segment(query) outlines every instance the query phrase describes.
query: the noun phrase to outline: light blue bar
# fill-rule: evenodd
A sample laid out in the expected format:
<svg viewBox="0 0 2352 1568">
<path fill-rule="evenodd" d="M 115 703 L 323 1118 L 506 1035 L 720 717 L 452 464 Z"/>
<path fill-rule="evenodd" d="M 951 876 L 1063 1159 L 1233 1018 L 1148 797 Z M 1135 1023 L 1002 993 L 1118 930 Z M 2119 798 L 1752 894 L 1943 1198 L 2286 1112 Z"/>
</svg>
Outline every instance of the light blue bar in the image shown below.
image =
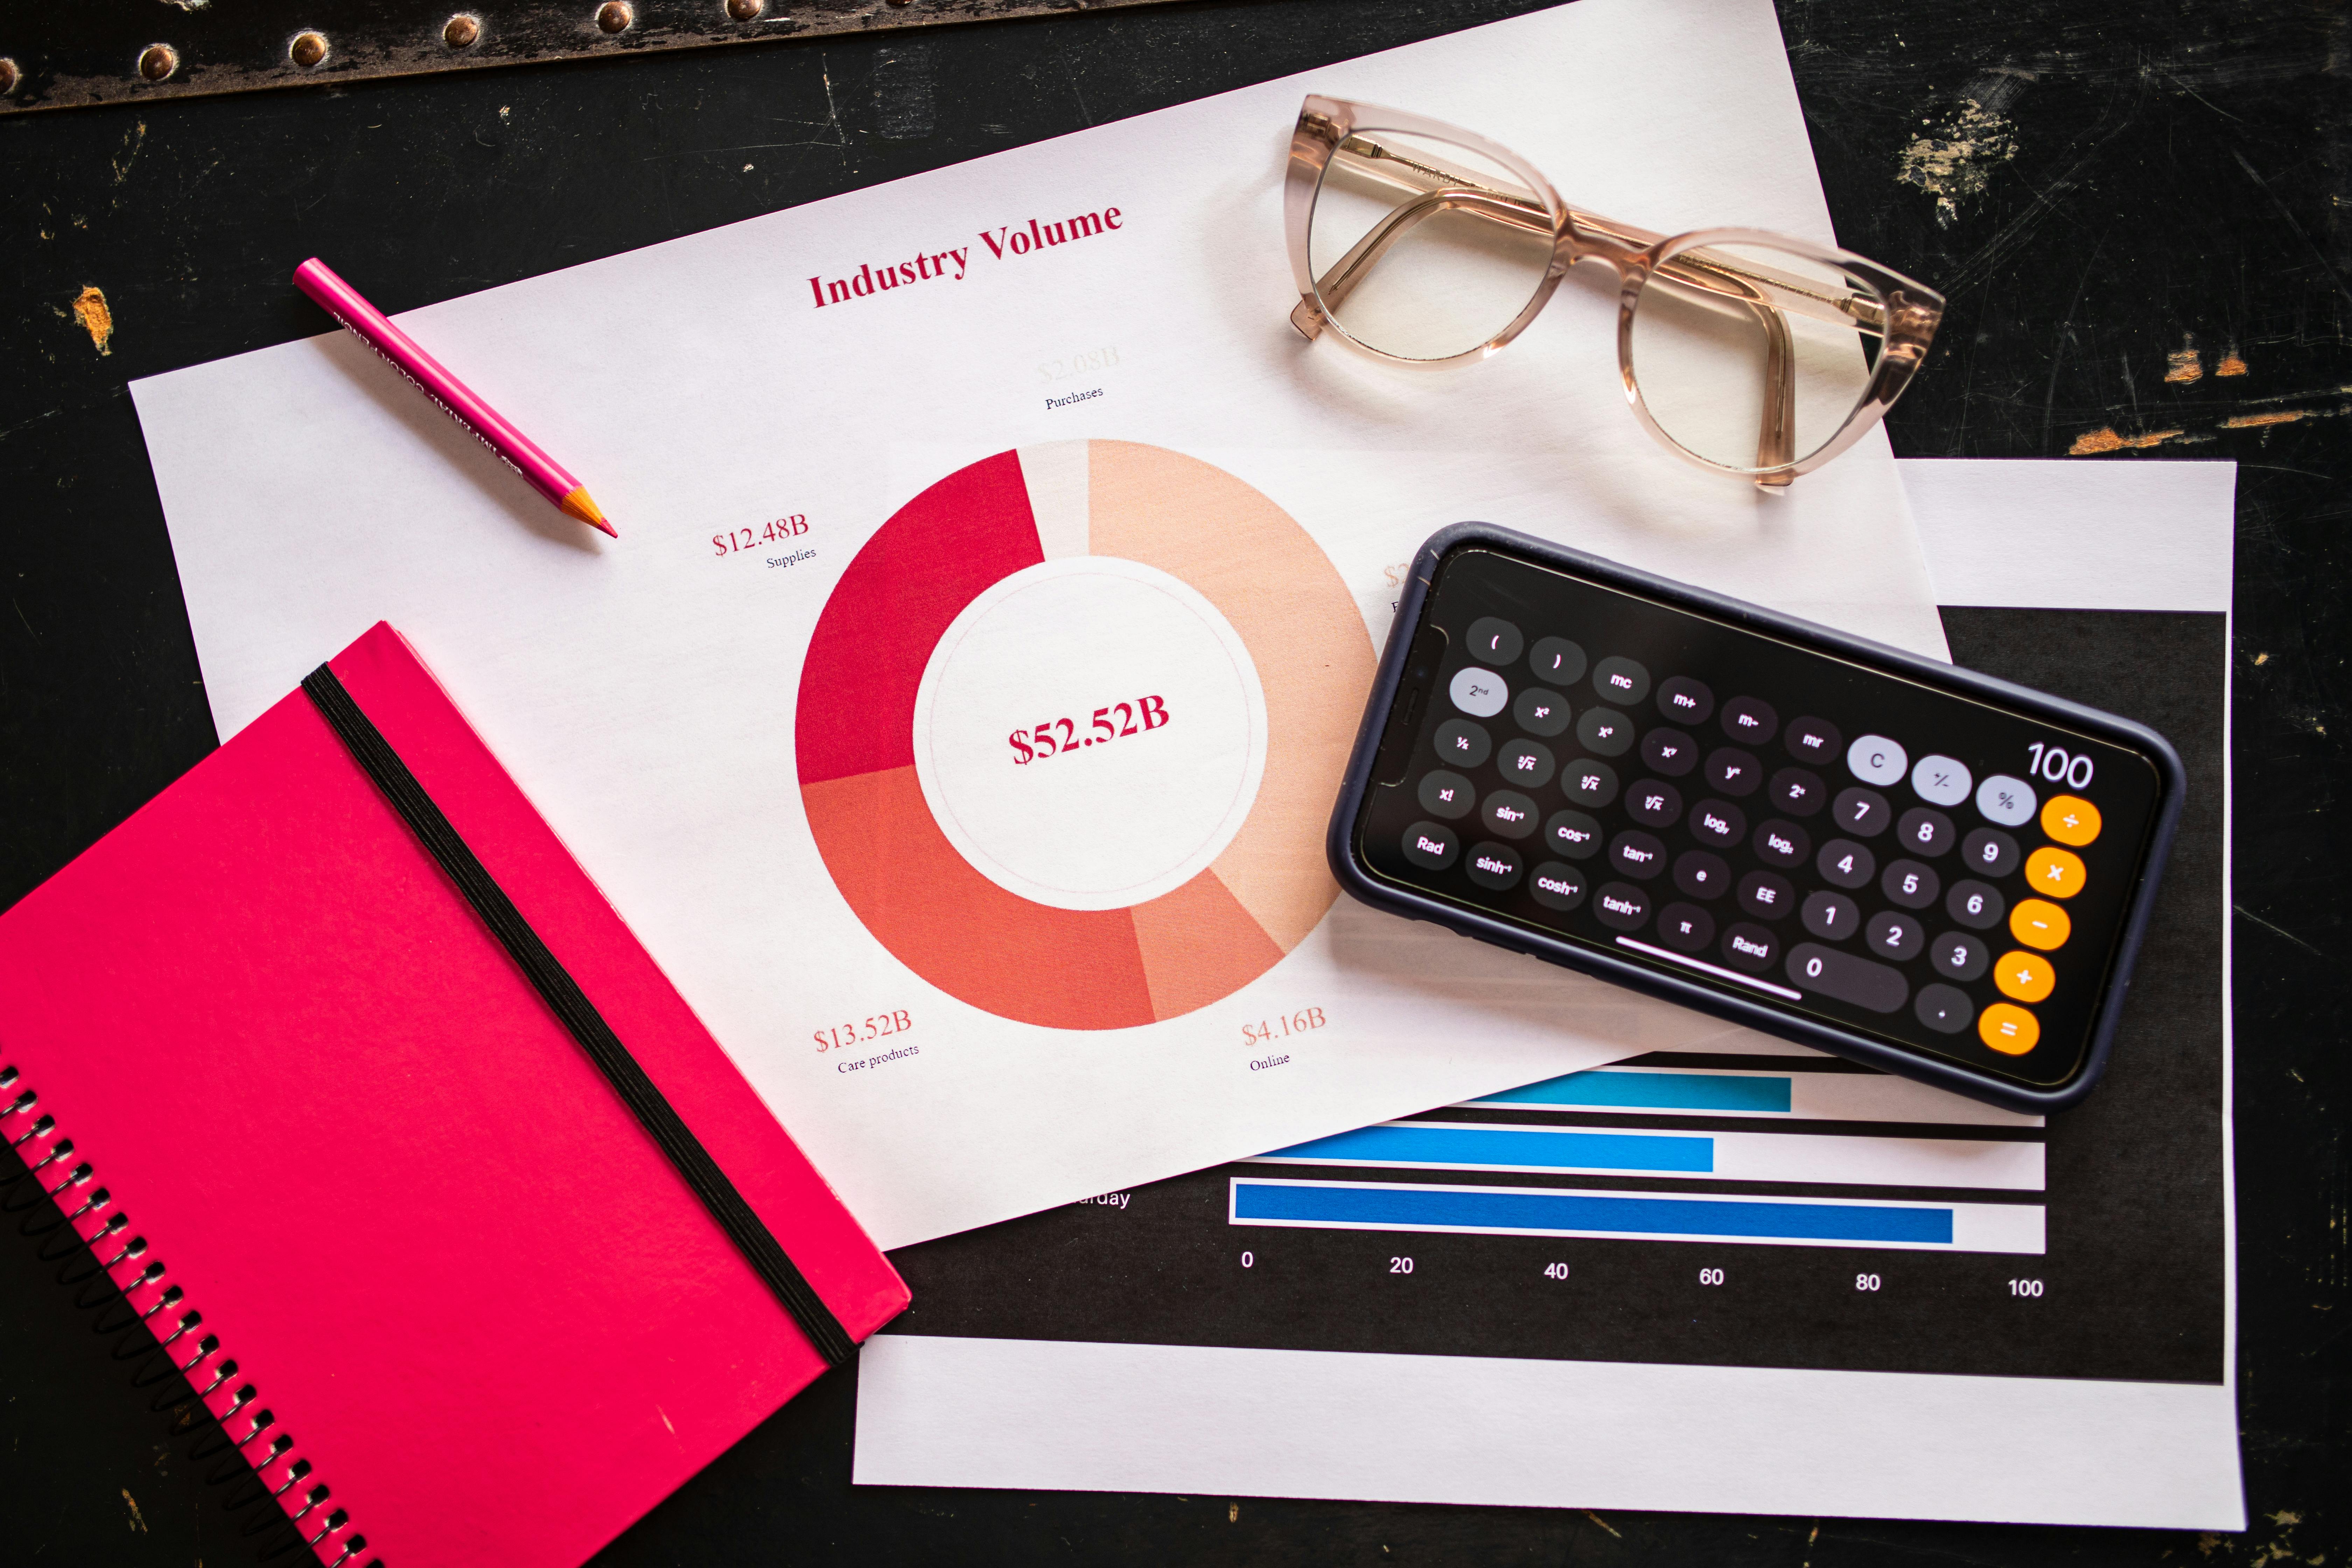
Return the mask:
<svg viewBox="0 0 2352 1568">
<path fill-rule="evenodd" d="M 1950 1244 L 1954 1238 L 1952 1209 L 1770 1202 L 1738 1203 L 1709 1199 L 1540 1192 L 1490 1192 L 1402 1185 L 1329 1186 L 1237 1182 L 1234 1185 L 1234 1220 L 1273 1220 L 1336 1226 L 1378 1226 L 1736 1237 L 1797 1241 L 1850 1241 Z"/>
<path fill-rule="evenodd" d="M 1481 1098 L 1476 1103 L 1496 1103 L 1784 1113 L 1791 1110 L 1792 1079 L 1783 1077 L 1687 1074 L 1662 1072 L 1595 1070 L 1572 1074 Z"/>
<path fill-rule="evenodd" d="M 1712 1172 L 1714 1142 L 1706 1137 L 1383 1123 L 1272 1152 L 1264 1158 L 1341 1161 L 1449 1166 L 1527 1167 L 1697 1173 Z"/>
</svg>

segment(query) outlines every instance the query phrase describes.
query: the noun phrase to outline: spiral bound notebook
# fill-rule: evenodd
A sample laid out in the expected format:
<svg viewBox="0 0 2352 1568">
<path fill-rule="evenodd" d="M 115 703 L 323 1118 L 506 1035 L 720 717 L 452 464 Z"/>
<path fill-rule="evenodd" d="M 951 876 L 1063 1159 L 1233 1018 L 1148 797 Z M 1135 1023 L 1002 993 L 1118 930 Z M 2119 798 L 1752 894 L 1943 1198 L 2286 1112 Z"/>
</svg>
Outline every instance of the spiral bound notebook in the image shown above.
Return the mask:
<svg viewBox="0 0 2352 1568">
<path fill-rule="evenodd" d="M 381 623 L 75 863 L 0 917 L 0 1128 L 114 1285 L 119 1321 L 140 1314 L 219 1421 L 215 1447 L 239 1447 L 320 1563 L 571 1564 L 584 1559 L 907 1305 L 904 1285 L 404 642 Z"/>
</svg>

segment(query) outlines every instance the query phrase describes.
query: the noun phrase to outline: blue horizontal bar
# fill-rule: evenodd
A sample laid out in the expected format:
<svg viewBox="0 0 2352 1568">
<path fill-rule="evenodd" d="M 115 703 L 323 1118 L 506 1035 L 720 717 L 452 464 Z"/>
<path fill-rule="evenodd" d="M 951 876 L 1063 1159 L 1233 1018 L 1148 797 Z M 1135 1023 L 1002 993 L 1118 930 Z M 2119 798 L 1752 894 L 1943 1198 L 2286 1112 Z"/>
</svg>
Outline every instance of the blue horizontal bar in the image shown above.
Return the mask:
<svg viewBox="0 0 2352 1568">
<path fill-rule="evenodd" d="M 1640 1071 L 1591 1071 L 1572 1074 L 1481 1098 L 1479 1102 L 1787 1113 L 1791 1109 L 1791 1079 L 1785 1077 L 1710 1075 Z"/>
<path fill-rule="evenodd" d="M 1736 1203 L 1705 1199 L 1539 1192 L 1494 1192 L 1408 1186 L 1312 1186 L 1242 1181 L 1234 1183 L 1235 1220 L 1283 1220 L 1317 1224 L 1481 1228 L 1948 1244 L 1954 1239 L 1951 1209 L 1775 1202 Z"/>
<path fill-rule="evenodd" d="M 1706 1137 L 1440 1126 L 1384 1124 L 1365 1128 L 1272 1152 L 1266 1158 L 1377 1162 L 1429 1165 L 1536 1167 L 1697 1173 L 1712 1172 L 1714 1140 Z"/>
</svg>

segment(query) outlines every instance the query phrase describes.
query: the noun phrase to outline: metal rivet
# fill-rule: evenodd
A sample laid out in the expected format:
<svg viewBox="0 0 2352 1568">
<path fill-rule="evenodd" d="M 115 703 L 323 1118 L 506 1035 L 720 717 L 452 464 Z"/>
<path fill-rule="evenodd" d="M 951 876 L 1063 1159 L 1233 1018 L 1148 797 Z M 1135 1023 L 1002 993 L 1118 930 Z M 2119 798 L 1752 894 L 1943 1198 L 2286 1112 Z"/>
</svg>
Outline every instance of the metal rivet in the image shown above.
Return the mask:
<svg viewBox="0 0 2352 1568">
<path fill-rule="evenodd" d="M 480 23 L 476 16 L 463 13 L 451 16 L 442 30 L 442 38 L 448 47 L 459 49 L 468 47 L 478 40 L 480 35 Z"/>
<path fill-rule="evenodd" d="M 289 58 L 299 66 L 308 68 L 317 66 L 326 58 L 329 51 L 328 40 L 323 35 L 314 30 L 306 30 L 297 35 L 291 41 L 289 47 Z"/>
<path fill-rule="evenodd" d="M 150 46 L 140 55 L 137 66 L 139 75 L 149 83 L 160 83 L 171 78 L 179 68 L 180 58 L 176 50 L 169 44 L 158 43 Z"/>
<path fill-rule="evenodd" d="M 766 7 L 766 0 L 727 0 L 727 12 L 731 18 L 737 21 L 751 21 L 762 15 Z"/>
<path fill-rule="evenodd" d="M 616 34 L 627 28 L 634 20 L 633 8 L 624 0 L 605 0 L 595 15 L 596 25 L 606 34 Z"/>
<path fill-rule="evenodd" d="M 21 80 L 20 73 L 16 62 L 11 58 L 0 57 L 0 97 L 13 94 Z"/>
</svg>

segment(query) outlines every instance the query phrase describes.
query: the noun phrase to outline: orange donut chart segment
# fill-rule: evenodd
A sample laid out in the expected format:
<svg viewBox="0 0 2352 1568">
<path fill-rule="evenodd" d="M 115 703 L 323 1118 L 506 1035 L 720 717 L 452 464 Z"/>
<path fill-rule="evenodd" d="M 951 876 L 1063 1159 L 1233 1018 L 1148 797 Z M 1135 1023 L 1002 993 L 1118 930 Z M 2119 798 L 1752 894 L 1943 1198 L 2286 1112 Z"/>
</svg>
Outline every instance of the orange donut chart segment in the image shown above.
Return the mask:
<svg viewBox="0 0 2352 1568">
<path fill-rule="evenodd" d="M 1262 673 L 1267 714 L 1267 758 L 1254 810 L 1212 868 L 1223 887 L 1283 953 L 1292 950 L 1321 921 L 1338 897 L 1323 858 L 1323 833 L 1374 672 L 1375 656 L 1360 613 L 1330 563 L 1304 530 L 1264 496 L 1233 475 L 1180 453 L 1139 444 L 1096 439 L 1087 445 L 1088 550 L 1155 566 L 1184 581 L 1208 599 L 1234 627 Z"/>
<path fill-rule="evenodd" d="M 1284 956 L 1285 950 L 1275 942 L 1223 884 L 1213 866 L 1171 893 L 1129 909 L 1155 1018 L 1177 1017 L 1227 996 L 1268 970 Z"/>
<path fill-rule="evenodd" d="M 886 949 L 930 983 L 976 1007 L 1019 1023 L 1069 1029 L 1120 1028 L 1153 1022 L 1157 1015 L 1135 921 L 1129 910 L 1070 911 L 1038 904 L 1000 889 L 970 866 L 940 832 L 910 765 L 803 784 L 803 796 L 813 833 L 835 883 L 866 928 Z"/>
<path fill-rule="evenodd" d="M 836 584 L 812 637 L 802 675 L 796 724 L 796 772 L 803 784 L 913 764 L 912 723 L 917 693 L 932 649 L 957 615 L 992 584 L 1044 560 L 1019 460 L 1008 450 L 947 476 L 908 503 L 860 551 Z"/>
</svg>

